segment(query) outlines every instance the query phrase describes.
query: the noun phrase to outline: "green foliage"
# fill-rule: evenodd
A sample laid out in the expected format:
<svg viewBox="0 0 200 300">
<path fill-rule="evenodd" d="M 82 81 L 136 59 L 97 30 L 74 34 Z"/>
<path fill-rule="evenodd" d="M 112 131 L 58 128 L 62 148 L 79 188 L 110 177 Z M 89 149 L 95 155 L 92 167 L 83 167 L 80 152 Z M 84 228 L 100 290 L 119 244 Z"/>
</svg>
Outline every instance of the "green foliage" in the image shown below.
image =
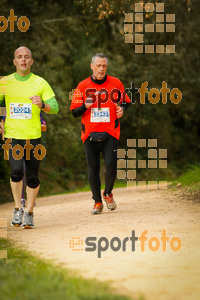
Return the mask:
<svg viewBox="0 0 200 300">
<path fill-rule="evenodd" d="M 182 186 L 189 186 L 196 190 L 200 190 L 200 164 L 198 163 L 194 164 L 196 165 L 190 165 L 186 171 L 174 182 L 174 184 L 181 183 Z"/>
<path fill-rule="evenodd" d="M 130 298 L 124 296 L 113 294 L 106 284 L 99 283 L 95 280 L 86 280 L 73 274 L 72 271 L 67 270 L 57 266 L 53 265 L 49 262 L 45 262 L 33 256 L 29 253 L 16 248 L 8 241 L 4 239 L 0 239 L 0 249 L 8 250 L 8 259 L 0 259 L 0 276 L 1 300 L 21 299 L 28 300 L 46 300 L 44 299 L 53 300 L 57 299 L 60 300 L 66 299 L 70 300 L 83 299 L 87 300 L 98 299 L 118 300 L 122 299 L 127 300 Z"/>
</svg>

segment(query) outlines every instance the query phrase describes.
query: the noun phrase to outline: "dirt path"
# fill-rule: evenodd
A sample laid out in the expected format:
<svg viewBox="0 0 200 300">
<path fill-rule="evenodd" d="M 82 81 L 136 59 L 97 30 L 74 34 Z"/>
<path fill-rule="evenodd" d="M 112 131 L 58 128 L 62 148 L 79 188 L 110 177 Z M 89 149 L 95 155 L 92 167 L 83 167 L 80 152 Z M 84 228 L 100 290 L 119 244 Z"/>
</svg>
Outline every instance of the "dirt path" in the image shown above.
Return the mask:
<svg viewBox="0 0 200 300">
<path fill-rule="evenodd" d="M 36 228 L 32 230 L 24 230 L 8 225 L 8 237 L 12 239 L 24 247 L 43 257 L 53 259 L 65 266 L 77 270 L 82 275 L 88 278 L 96 278 L 103 281 L 108 281 L 120 292 L 136 297 L 142 293 L 148 300 L 200 300 L 200 243 L 199 239 L 200 227 L 200 204 L 181 198 L 170 190 L 148 191 L 135 191 L 120 188 L 115 190 L 115 198 L 119 208 L 113 212 L 109 212 L 105 206 L 102 215 L 91 216 L 90 212 L 92 204 L 90 192 L 53 196 L 46 198 L 39 198 L 35 210 L 35 220 Z M 126 251 L 120 250 L 116 253 L 109 248 L 106 252 L 102 252 L 102 258 L 97 258 L 97 252 L 73 251 L 69 246 L 69 242 L 74 237 L 79 237 L 84 240 L 84 246 L 74 246 L 78 248 L 86 248 L 85 241 L 86 237 L 97 237 L 97 241 L 104 236 L 110 241 L 113 237 L 118 237 L 122 240 L 126 237 L 130 237 L 133 230 L 138 238 L 146 229 L 148 239 L 145 243 L 145 251 L 141 253 L 141 244 L 138 240 L 135 245 L 135 251 L 132 251 L 130 239 L 126 245 Z M 151 237 L 157 237 L 161 243 L 162 230 L 166 230 L 170 240 L 175 236 L 180 238 L 182 242 L 182 249 L 176 253 L 169 247 L 171 243 L 167 242 L 167 251 L 163 253 L 162 246 L 155 252 L 149 249 L 148 242 Z M 10 225 L 12 214 L 12 204 L 5 204 L 0 206 L 0 217 L 6 217 Z M 117 247 L 117 241 L 113 245 Z"/>
</svg>

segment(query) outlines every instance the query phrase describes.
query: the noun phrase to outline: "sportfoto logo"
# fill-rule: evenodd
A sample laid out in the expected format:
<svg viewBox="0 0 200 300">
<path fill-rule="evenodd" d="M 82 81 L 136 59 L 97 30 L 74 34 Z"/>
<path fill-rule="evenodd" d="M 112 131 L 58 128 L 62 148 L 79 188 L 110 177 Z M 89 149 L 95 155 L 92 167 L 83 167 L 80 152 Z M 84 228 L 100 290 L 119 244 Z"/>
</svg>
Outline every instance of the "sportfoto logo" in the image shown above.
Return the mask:
<svg viewBox="0 0 200 300">
<path fill-rule="evenodd" d="M 145 37 L 149 33 L 163 33 L 165 32 L 170 34 L 175 32 L 175 14 L 164 14 L 164 3 L 145 3 L 141 2 L 139 3 L 135 3 L 135 13 L 126 13 L 124 23 L 125 43 L 135 43 L 135 53 L 175 53 L 175 44 L 169 45 L 150 45 L 144 43 L 144 36 L 143 32 L 145 32 Z M 152 19 L 153 14 L 153 23 L 148 24 L 144 24 L 144 16 L 147 22 L 148 19 Z"/>
<path fill-rule="evenodd" d="M 182 99 L 182 93 L 178 88 L 174 88 L 171 90 L 167 87 L 167 83 L 164 81 L 162 82 L 162 86 L 160 89 L 154 88 L 148 89 L 148 81 L 142 83 L 140 88 L 134 88 L 134 84 L 135 83 L 131 82 L 131 87 L 126 89 L 121 93 L 120 89 L 115 88 L 110 92 L 106 89 L 101 89 L 98 91 L 94 88 L 89 88 L 85 90 L 85 97 L 93 103 L 93 104 L 97 102 L 97 107 L 101 107 L 101 104 L 105 104 L 109 99 L 114 103 L 118 103 L 121 98 L 123 103 L 127 102 L 126 101 L 126 92 L 129 96 L 132 104 L 136 102 L 134 98 L 134 93 L 139 93 L 140 97 L 140 104 L 146 104 L 146 95 L 148 95 L 148 99 L 151 104 L 157 104 L 161 100 L 162 104 L 167 104 L 170 98 L 171 103 L 176 104 L 180 103 Z M 69 94 L 69 100 L 74 100 L 75 103 L 83 103 L 83 93 L 79 89 L 73 90 Z"/>
<path fill-rule="evenodd" d="M 137 181 L 136 178 L 137 169 L 156 169 L 158 168 L 163 169 L 167 169 L 167 149 L 158 149 L 157 139 L 127 139 L 127 149 L 117 149 L 117 178 L 122 179 L 127 181 L 127 188 L 132 189 L 140 189 L 138 190 L 145 189 L 167 189 L 167 181 L 147 181 L 145 180 L 141 181 Z M 143 148 L 147 148 L 147 155 L 142 159 L 138 159 L 138 152 Z"/>
<path fill-rule="evenodd" d="M 26 144 L 25 144 L 24 148 L 20 145 L 19 144 L 15 145 L 12 149 L 12 145 L 10 143 L 13 141 L 10 138 L 5 141 L 5 144 L 2 145 L 2 149 L 4 150 L 4 158 L 5 160 L 9 160 L 9 150 L 11 150 L 11 154 L 15 160 L 21 160 L 24 155 L 26 152 L 26 160 L 30 160 L 30 151 L 34 148 L 34 157 L 38 160 L 43 160 L 46 155 L 46 149 L 43 145 L 39 144 L 36 146 L 35 147 L 31 144 L 30 145 L 30 140 L 26 140 Z"/>
<path fill-rule="evenodd" d="M 166 230 L 162 230 L 162 235 L 159 240 L 159 238 L 154 236 L 149 238 L 147 236 L 148 232 L 147 230 L 143 231 L 141 235 L 138 238 L 135 234 L 135 230 L 132 230 L 130 237 L 125 237 L 123 240 L 118 237 L 113 237 L 110 241 L 105 237 L 100 237 L 98 240 L 97 237 L 86 237 L 85 242 L 79 237 L 73 237 L 69 242 L 69 248 L 76 252 L 84 251 L 89 252 L 93 252 L 97 251 L 97 257 L 100 258 L 102 257 L 102 252 L 106 252 L 109 248 L 113 251 L 116 252 L 120 251 L 125 252 L 128 250 L 134 252 L 139 249 L 142 253 L 148 249 L 153 252 L 159 251 L 159 248 L 162 252 L 166 252 L 170 248 L 172 251 L 177 252 L 180 250 L 182 245 L 180 237 L 174 237 L 170 239 L 167 235 Z M 138 244 L 139 248 L 136 247 L 136 241 Z"/>
<path fill-rule="evenodd" d="M 14 32 L 15 22 L 17 22 L 17 26 L 18 28 L 21 32 L 25 32 L 29 29 L 30 25 L 30 21 L 29 20 L 26 16 L 21 16 L 17 21 L 17 16 L 14 15 L 14 11 L 12 8 L 10 11 L 10 15 L 7 20 L 4 16 L 0 16 L 0 32 L 4 32 L 6 31 L 8 27 L 8 22 L 10 25 L 10 32 Z"/>
</svg>

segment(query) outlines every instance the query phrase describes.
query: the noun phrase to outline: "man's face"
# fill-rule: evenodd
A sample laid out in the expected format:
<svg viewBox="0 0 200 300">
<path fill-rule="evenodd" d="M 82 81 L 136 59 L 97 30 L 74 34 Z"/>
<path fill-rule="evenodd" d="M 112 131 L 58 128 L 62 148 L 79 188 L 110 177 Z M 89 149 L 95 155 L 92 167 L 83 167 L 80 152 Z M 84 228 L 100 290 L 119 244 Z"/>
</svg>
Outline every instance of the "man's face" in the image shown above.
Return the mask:
<svg viewBox="0 0 200 300">
<path fill-rule="evenodd" d="M 102 80 L 105 76 L 107 71 L 107 62 L 106 58 L 101 58 L 97 57 L 94 62 L 95 63 L 91 64 L 91 68 L 93 71 L 93 78 L 98 80 Z"/>
<path fill-rule="evenodd" d="M 31 53 L 28 48 L 22 47 L 18 49 L 17 49 L 15 53 L 15 57 L 13 61 L 14 65 L 16 66 L 16 70 L 18 74 L 23 75 L 29 74 L 31 69 L 31 67 L 33 63 L 33 61 Z"/>
</svg>

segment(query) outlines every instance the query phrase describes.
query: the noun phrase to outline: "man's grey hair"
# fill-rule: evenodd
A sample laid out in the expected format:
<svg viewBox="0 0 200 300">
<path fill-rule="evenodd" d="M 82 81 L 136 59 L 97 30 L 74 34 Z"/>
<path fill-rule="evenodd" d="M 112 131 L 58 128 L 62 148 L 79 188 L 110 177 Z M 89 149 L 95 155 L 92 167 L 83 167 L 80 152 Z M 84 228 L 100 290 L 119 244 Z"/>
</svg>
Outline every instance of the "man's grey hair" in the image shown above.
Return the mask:
<svg viewBox="0 0 200 300">
<path fill-rule="evenodd" d="M 97 53 L 92 57 L 91 62 L 93 65 L 97 57 L 98 58 L 105 58 L 108 64 L 108 59 L 105 55 L 104 53 Z"/>
</svg>

